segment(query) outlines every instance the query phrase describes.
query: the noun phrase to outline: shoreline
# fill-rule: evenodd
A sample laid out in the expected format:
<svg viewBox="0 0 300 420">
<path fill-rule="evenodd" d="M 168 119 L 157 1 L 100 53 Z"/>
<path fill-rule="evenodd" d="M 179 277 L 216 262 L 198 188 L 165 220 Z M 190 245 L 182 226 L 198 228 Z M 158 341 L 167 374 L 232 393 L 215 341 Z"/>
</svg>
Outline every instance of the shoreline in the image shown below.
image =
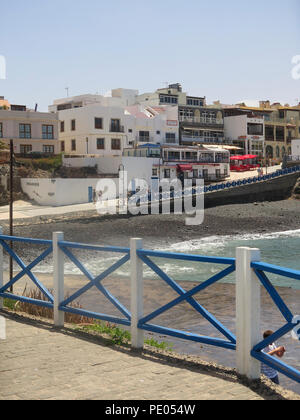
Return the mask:
<svg viewBox="0 0 300 420">
<path fill-rule="evenodd" d="M 65 240 L 77 242 L 111 245 L 128 246 L 130 237 L 139 237 L 144 239 L 146 244 L 155 244 L 157 240 L 169 242 L 178 242 L 215 236 L 249 234 L 277 233 L 300 229 L 300 201 L 290 199 L 282 201 L 244 204 L 238 204 L 221 206 L 205 210 L 203 224 L 196 226 L 186 226 L 185 221 L 185 215 L 106 216 L 99 216 L 96 211 L 78 212 L 62 216 L 42 216 L 31 219 L 17 219 L 14 224 L 14 235 L 25 237 L 51 239 L 53 232 L 60 231 L 65 233 Z M 6 235 L 9 230 L 9 223 L 4 220 L 1 224 Z"/>
</svg>

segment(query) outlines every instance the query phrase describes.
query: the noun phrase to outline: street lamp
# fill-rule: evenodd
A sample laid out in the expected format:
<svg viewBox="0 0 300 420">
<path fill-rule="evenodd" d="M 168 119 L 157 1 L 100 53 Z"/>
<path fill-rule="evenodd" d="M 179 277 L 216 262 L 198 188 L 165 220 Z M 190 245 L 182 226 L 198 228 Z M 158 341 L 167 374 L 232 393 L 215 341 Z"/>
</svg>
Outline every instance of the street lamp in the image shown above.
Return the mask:
<svg viewBox="0 0 300 420">
<path fill-rule="evenodd" d="M 123 209 L 125 206 L 125 168 L 123 164 L 120 164 L 119 167 L 119 178 L 120 176 L 120 172 L 122 172 L 122 180 L 123 184 L 122 193 L 122 203 Z M 120 193 L 119 196 L 120 198 Z"/>
<path fill-rule="evenodd" d="M 13 170 L 14 150 L 13 139 L 11 139 L 10 142 L 10 194 L 9 207 L 10 235 L 12 238 L 13 234 L 13 189 L 14 191 L 13 184 Z M 13 260 L 11 255 L 10 257 L 10 280 L 14 279 L 13 278 Z M 14 242 L 10 241 L 10 248 L 13 249 L 13 243 Z M 13 286 L 11 286 L 10 290 L 12 294 L 13 292 Z"/>
</svg>

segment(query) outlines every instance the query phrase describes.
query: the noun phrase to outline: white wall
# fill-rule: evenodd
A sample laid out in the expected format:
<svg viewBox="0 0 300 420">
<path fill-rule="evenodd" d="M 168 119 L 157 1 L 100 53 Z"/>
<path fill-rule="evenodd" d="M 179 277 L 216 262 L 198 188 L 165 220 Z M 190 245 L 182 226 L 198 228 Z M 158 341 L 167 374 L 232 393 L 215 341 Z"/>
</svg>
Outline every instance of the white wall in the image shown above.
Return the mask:
<svg viewBox="0 0 300 420">
<path fill-rule="evenodd" d="M 29 198 L 33 200 L 38 204 L 44 206 L 63 206 L 77 204 L 89 203 L 89 187 L 96 188 L 97 184 L 100 179 L 32 179 L 26 178 L 21 180 L 22 191 L 27 194 Z M 114 179 L 116 186 L 117 194 L 118 192 L 118 179 Z"/>
<path fill-rule="evenodd" d="M 123 108 L 117 107 L 108 107 L 97 104 L 93 104 L 80 108 L 76 108 L 68 110 L 59 111 L 59 119 L 65 123 L 65 131 L 59 133 L 59 140 L 65 142 L 65 153 L 70 154 L 97 154 L 103 156 L 113 155 L 114 156 L 121 156 L 123 148 L 128 146 L 130 141 L 134 140 L 133 134 L 128 132 L 128 128 L 135 125 L 131 121 L 133 117 L 125 115 Z M 110 132 L 110 125 L 111 119 L 120 119 L 120 125 L 124 127 L 124 132 L 115 133 Z M 121 139 L 121 150 L 111 150 L 111 139 Z M 105 150 L 97 150 L 97 138 L 105 138 Z M 102 118 L 103 129 L 95 129 L 95 118 Z M 75 131 L 71 131 L 71 121 L 76 119 L 76 127 Z M 71 145 L 71 140 L 76 140 L 76 150 L 72 152 Z"/>
<path fill-rule="evenodd" d="M 139 179 L 147 181 L 148 184 L 151 185 L 152 171 L 153 165 L 159 165 L 160 159 L 158 158 L 153 158 L 131 157 L 122 157 L 122 163 L 124 166 L 124 170 L 127 171 L 128 177 L 128 184 L 134 179 Z"/>
<path fill-rule="evenodd" d="M 298 140 L 292 140 L 292 156 L 300 156 L 300 139 L 296 139 Z"/>
<path fill-rule="evenodd" d="M 122 156 L 117 157 L 109 156 L 105 157 L 97 156 L 88 156 L 88 155 L 84 157 L 67 157 L 63 156 L 63 166 L 80 168 L 83 167 L 95 167 L 96 164 L 98 169 L 98 174 L 118 174 L 120 166 L 122 162 Z"/>
</svg>

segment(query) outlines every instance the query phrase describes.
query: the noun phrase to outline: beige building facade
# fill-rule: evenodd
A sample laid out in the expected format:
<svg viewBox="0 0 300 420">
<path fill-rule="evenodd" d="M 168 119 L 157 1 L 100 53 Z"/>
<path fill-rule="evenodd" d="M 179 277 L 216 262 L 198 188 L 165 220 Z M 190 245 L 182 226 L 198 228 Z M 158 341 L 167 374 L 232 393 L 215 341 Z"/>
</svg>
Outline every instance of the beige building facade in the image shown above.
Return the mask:
<svg viewBox="0 0 300 420">
<path fill-rule="evenodd" d="M 4 144 L 9 145 L 11 138 L 14 142 L 14 152 L 17 154 L 25 155 L 33 153 L 37 153 L 50 155 L 59 153 L 58 136 L 58 115 L 49 113 L 35 112 L 30 110 L 18 111 L 14 111 L 10 109 L 2 109 L 0 111 L 0 139 Z"/>
</svg>

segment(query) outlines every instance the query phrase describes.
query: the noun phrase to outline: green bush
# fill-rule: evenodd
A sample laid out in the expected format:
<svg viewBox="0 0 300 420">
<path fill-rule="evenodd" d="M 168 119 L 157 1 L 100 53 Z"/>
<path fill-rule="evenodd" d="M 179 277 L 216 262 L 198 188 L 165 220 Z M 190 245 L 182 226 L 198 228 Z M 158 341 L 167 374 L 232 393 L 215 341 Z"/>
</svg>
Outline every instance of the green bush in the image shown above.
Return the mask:
<svg viewBox="0 0 300 420">
<path fill-rule="evenodd" d="M 28 168 L 32 168 L 35 170 L 55 171 L 55 170 L 59 169 L 62 165 L 62 155 L 56 155 L 58 156 L 54 156 L 42 158 L 19 158 L 18 157 L 17 162 Z"/>
</svg>

